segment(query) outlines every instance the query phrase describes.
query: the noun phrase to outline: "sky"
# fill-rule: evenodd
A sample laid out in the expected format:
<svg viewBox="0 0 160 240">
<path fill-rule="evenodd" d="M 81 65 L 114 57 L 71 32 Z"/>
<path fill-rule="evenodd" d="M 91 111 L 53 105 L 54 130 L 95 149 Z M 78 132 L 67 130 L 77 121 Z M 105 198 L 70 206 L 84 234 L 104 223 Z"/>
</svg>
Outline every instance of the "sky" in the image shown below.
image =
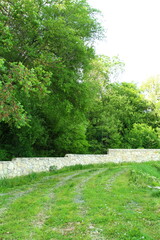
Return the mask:
<svg viewBox="0 0 160 240">
<path fill-rule="evenodd" d="M 88 3 L 93 7 L 98 9 L 102 11 L 103 17 L 99 18 L 106 32 L 106 39 L 102 41 L 97 42 L 95 47 L 97 54 L 104 54 L 111 57 L 114 56 L 118 56 L 125 64 L 125 70 L 123 74 L 119 77 L 119 81 L 135 82 L 140 85 L 144 81 L 150 77 L 155 75 L 160 74 L 160 0 L 88 0 Z"/>
</svg>

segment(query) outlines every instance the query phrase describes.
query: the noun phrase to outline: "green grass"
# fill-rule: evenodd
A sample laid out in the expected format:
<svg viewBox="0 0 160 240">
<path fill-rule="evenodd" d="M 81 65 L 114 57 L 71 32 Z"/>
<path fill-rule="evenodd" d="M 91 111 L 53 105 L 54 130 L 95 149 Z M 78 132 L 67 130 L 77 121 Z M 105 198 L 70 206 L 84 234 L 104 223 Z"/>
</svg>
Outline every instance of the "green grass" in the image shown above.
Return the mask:
<svg viewBox="0 0 160 240">
<path fill-rule="evenodd" d="M 160 240 L 160 190 L 156 187 L 160 187 L 160 162 L 148 162 L 145 163 L 101 164 L 84 166 L 80 165 L 62 168 L 63 169 L 47 173 L 31 174 L 24 177 L 18 177 L 11 179 L 4 179 L 0 180 L 0 240 L 58 240 L 122 240 Z"/>
</svg>

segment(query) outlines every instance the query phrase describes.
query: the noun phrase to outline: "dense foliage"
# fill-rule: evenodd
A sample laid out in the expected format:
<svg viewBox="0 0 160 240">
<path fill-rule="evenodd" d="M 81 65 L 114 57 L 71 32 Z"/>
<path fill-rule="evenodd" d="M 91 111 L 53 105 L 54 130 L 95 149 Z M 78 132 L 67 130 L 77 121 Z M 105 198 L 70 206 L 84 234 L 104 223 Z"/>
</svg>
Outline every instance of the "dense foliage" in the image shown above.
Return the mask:
<svg viewBox="0 0 160 240">
<path fill-rule="evenodd" d="M 159 125 L 159 118 L 154 111 L 154 107 L 149 102 L 145 100 L 143 96 L 134 84 L 126 83 L 109 83 L 106 87 L 101 96 L 95 101 L 94 108 L 90 111 L 89 116 L 90 124 L 88 128 L 88 138 L 90 143 L 90 147 L 92 152 L 99 153 L 106 152 L 108 148 L 160 148 L 160 143 L 157 129 Z"/>
<path fill-rule="evenodd" d="M 0 4 L 0 86 L 0 160 L 6 160 L 15 156 L 48 156 L 63 155 L 69 152 L 75 153 L 106 152 L 108 147 L 159 147 L 159 140 L 157 131 L 159 118 L 154 110 L 154 105 L 149 103 L 141 96 L 139 91 L 134 85 L 110 83 L 111 76 L 115 75 L 124 65 L 115 57 L 111 59 L 105 56 L 96 56 L 93 47 L 94 40 L 103 37 L 102 29 L 96 18 L 98 11 L 90 7 L 85 0 L 19 0 L 2 0 Z M 150 142 L 135 144 L 133 139 L 137 128 L 136 124 L 140 124 L 141 133 L 145 127 L 151 130 L 145 133 L 154 143 L 150 146 Z"/>
</svg>

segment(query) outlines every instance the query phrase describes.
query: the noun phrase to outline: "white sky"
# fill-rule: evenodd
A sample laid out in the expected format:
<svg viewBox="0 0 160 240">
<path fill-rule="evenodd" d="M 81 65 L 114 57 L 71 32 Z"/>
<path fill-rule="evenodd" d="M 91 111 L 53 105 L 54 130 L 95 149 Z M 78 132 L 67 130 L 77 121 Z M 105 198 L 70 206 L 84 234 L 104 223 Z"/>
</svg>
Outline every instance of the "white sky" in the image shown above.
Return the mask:
<svg viewBox="0 0 160 240">
<path fill-rule="evenodd" d="M 106 31 L 106 40 L 102 42 L 98 42 L 96 46 L 96 50 L 98 54 L 104 54 L 110 56 L 118 55 L 121 60 L 125 63 L 125 72 L 120 77 L 119 81 L 126 81 L 130 82 L 133 81 L 140 84 L 141 82 L 145 80 L 149 77 L 155 75 L 160 74 L 160 0 L 88 0 L 88 3 L 92 6 L 102 11 L 103 17 L 103 25 Z"/>
</svg>

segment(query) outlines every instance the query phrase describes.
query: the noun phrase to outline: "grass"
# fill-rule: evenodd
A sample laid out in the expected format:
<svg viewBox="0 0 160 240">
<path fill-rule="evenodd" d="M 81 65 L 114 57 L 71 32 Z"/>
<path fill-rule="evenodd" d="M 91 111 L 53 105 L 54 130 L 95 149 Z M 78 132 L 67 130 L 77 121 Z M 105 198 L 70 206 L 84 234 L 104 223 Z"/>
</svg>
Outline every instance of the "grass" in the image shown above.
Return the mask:
<svg viewBox="0 0 160 240">
<path fill-rule="evenodd" d="M 34 173 L 24 177 L 18 177 L 11 179 L 4 179 L 0 180 L 0 240 L 71 240 L 142 240 L 160 240 L 160 190 L 156 187 L 160 187 L 160 162 L 148 162 L 146 163 L 102 164 L 81 166 L 81 165 L 66 167 L 60 170 L 36 174 Z"/>
</svg>

